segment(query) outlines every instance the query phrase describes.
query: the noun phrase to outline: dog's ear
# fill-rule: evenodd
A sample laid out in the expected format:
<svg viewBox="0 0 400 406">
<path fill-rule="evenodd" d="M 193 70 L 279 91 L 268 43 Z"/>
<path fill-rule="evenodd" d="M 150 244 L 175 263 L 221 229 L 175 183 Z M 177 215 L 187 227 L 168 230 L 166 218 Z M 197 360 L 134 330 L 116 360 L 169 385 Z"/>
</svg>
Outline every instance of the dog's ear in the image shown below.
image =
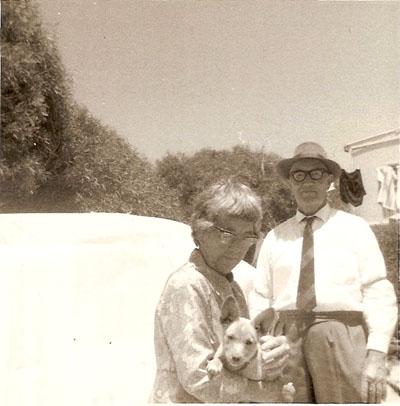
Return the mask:
<svg viewBox="0 0 400 406">
<path fill-rule="evenodd" d="M 261 336 L 268 334 L 272 334 L 273 329 L 278 316 L 273 308 L 268 308 L 257 315 L 251 322 L 253 326 Z"/>
<path fill-rule="evenodd" d="M 239 309 L 237 304 L 236 301 L 233 296 L 229 296 L 224 302 L 221 309 L 221 314 L 220 318 L 221 324 L 230 324 L 234 321 L 238 319 L 239 319 Z"/>
</svg>

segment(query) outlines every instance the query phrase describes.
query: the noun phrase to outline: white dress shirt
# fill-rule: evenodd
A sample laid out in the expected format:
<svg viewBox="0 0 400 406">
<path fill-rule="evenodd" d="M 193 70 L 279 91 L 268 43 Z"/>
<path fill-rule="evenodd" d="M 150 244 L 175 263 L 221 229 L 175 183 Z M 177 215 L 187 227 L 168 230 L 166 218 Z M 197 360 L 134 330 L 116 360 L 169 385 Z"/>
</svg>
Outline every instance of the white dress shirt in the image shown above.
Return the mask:
<svg viewBox="0 0 400 406">
<path fill-rule="evenodd" d="M 326 205 L 315 214 L 316 218 L 312 225 L 314 236 L 314 253 L 315 285 L 317 305 L 314 311 L 362 311 L 369 330 L 367 348 L 387 352 L 390 340 L 394 330 L 397 316 L 396 298 L 392 284 L 387 280 L 384 259 L 374 234 L 366 221 L 359 217 L 342 211 L 333 209 Z M 252 317 L 262 310 L 271 306 L 278 310 L 295 310 L 299 276 L 304 225 L 303 220 L 305 216 L 298 211 L 295 216 L 270 231 L 263 242 L 258 259 L 253 291 L 249 295 L 249 306 Z"/>
</svg>

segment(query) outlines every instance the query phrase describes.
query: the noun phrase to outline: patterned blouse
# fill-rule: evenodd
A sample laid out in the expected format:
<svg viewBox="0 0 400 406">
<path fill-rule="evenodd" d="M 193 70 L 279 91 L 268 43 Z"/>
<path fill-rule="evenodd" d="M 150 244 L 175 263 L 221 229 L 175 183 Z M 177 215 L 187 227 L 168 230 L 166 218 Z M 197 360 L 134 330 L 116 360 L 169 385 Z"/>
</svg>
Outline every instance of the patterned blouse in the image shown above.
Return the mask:
<svg viewBox="0 0 400 406">
<path fill-rule="evenodd" d="M 155 403 L 235 403 L 252 399 L 249 394 L 259 390 L 259 384 L 225 370 L 219 375 L 210 380 L 206 372 L 206 363 L 214 354 L 218 347 L 221 340 L 222 330 L 220 323 L 220 311 L 223 301 L 232 294 L 237 300 L 242 317 L 248 317 L 248 311 L 246 301 L 238 284 L 230 277 L 226 277 L 216 272 L 207 266 L 198 250 L 194 250 L 188 262 L 169 277 L 156 309 L 154 334 L 157 369 L 155 381 L 150 402 Z"/>
</svg>

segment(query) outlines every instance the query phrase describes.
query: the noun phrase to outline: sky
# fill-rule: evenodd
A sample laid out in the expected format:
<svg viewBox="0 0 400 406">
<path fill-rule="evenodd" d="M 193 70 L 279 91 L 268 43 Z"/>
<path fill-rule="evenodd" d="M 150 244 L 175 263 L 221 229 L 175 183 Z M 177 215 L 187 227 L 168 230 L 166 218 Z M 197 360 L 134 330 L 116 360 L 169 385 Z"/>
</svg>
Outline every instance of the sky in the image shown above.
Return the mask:
<svg viewBox="0 0 400 406">
<path fill-rule="evenodd" d="M 65 67 L 73 82 L 73 96 L 104 124 L 112 127 L 141 153 L 152 161 L 162 158 L 168 152 L 183 152 L 191 154 L 205 147 L 223 149 L 239 144 L 289 157 L 298 143 L 310 140 L 317 141 L 346 169 L 353 169 L 348 155 L 343 148 L 346 143 L 399 128 L 400 95 L 399 74 L 400 61 L 399 2 L 362 2 L 222 0 L 207 1 L 63 0 L 38 0 L 47 31 L 56 39 Z"/>
</svg>

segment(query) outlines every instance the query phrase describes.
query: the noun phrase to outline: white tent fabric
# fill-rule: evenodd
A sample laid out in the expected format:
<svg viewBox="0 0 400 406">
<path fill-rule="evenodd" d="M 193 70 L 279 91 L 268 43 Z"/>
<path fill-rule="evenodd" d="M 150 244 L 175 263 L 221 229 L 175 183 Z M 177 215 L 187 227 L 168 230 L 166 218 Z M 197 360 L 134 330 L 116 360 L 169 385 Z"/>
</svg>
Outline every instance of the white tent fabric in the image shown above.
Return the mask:
<svg viewBox="0 0 400 406">
<path fill-rule="evenodd" d="M 170 220 L 121 214 L 92 213 L 88 214 L 0 214 L 0 350 L 1 354 L 0 371 L 0 405 L 37 406 L 49 406 L 130 405 L 147 403 L 154 377 L 153 320 L 155 307 L 168 275 L 185 262 L 194 246 L 190 229 L 187 225 Z M 242 262 L 235 272 L 242 285 L 249 289 L 248 276 L 253 268 Z"/>
</svg>

